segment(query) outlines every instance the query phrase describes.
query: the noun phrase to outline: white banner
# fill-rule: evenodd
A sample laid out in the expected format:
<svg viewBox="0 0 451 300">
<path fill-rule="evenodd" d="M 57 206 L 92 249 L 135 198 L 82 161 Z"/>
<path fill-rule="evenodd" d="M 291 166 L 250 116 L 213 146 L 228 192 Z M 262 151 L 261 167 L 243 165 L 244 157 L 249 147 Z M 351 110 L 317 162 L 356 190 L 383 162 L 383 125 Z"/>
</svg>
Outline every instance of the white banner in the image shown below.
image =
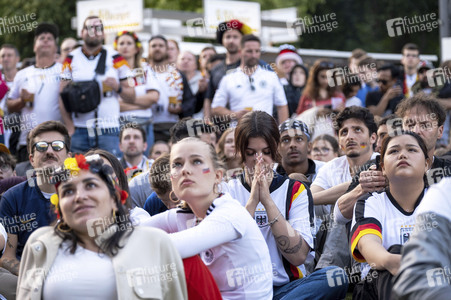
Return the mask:
<svg viewBox="0 0 451 300">
<path fill-rule="evenodd" d="M 231 1 L 215 0 L 204 0 L 204 12 L 205 24 L 209 32 L 215 32 L 219 23 L 231 20 L 236 19 L 246 24 L 253 30 L 253 34 L 259 35 L 261 31 L 261 21 L 260 4 L 252 2 Z"/>
<path fill-rule="evenodd" d="M 84 20 L 89 16 L 94 15 L 99 17 L 102 21 L 104 26 L 104 30 L 106 34 L 115 34 L 123 30 L 134 31 L 139 31 L 143 29 L 143 0 L 129 0 L 125 1 L 121 0 L 109 0 L 107 1 L 97 0 L 95 1 L 78 1 L 76 6 L 77 18 L 77 34 L 80 35 Z"/>
</svg>

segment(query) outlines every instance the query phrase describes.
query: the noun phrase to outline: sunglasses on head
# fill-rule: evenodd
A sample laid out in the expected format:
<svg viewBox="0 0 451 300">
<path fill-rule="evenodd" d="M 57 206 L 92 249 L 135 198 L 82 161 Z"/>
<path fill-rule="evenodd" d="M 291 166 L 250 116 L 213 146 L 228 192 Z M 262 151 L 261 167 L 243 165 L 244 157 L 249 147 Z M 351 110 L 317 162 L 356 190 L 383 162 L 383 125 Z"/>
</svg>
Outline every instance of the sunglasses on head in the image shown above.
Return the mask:
<svg viewBox="0 0 451 300">
<path fill-rule="evenodd" d="M 55 151 L 60 151 L 64 149 L 65 147 L 65 143 L 66 142 L 57 140 L 50 143 L 43 141 L 35 143 L 33 146 L 38 152 L 46 152 L 48 148 L 50 144 L 52 148 Z"/>
</svg>

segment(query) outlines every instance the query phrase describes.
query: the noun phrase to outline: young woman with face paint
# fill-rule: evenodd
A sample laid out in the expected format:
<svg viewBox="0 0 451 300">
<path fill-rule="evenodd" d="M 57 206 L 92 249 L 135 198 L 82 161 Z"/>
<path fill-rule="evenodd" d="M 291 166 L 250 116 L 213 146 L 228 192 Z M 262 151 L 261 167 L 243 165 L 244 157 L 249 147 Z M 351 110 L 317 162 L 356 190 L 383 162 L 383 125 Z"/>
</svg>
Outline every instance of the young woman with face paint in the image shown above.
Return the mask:
<svg viewBox="0 0 451 300">
<path fill-rule="evenodd" d="M 253 220 L 245 209 L 227 193 L 222 193 L 220 185 L 222 181 L 223 173 L 222 165 L 213 147 L 198 138 L 189 137 L 180 141 L 171 148 L 170 161 L 172 188 L 177 198 L 184 201 L 181 207 L 161 213 L 153 217 L 143 225 L 158 227 L 169 233 L 172 240 L 184 259 L 199 254 L 205 264 L 209 269 L 217 284 L 223 299 L 272 299 L 272 267 L 268 249 L 261 233 Z"/>
</svg>

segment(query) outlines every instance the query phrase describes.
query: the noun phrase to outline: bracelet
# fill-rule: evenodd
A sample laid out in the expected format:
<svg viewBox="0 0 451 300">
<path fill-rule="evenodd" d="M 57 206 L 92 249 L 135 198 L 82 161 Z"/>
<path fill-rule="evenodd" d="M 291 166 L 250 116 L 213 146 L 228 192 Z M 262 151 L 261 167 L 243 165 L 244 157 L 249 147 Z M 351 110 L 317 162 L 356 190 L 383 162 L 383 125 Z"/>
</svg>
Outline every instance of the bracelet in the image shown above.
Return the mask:
<svg viewBox="0 0 451 300">
<path fill-rule="evenodd" d="M 122 91 L 122 87 L 123 86 L 119 85 L 119 89 L 117 90 L 117 94 L 120 94 Z"/>
<path fill-rule="evenodd" d="M 278 221 L 278 218 L 282 215 L 281 211 L 273 220 L 268 223 L 269 226 L 271 226 L 276 222 Z"/>
</svg>

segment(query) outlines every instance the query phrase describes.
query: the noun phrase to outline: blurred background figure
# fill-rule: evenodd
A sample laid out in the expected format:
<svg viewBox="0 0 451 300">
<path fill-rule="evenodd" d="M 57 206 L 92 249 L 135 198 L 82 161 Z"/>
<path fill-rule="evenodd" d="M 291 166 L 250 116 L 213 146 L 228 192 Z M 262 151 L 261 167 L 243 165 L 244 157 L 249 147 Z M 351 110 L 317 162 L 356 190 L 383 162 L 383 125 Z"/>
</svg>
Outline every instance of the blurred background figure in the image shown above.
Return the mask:
<svg viewBox="0 0 451 300">
<path fill-rule="evenodd" d="M 165 154 L 170 152 L 170 149 L 169 144 L 163 141 L 156 141 L 150 150 L 149 158 L 155 160 L 159 157 Z"/>
<path fill-rule="evenodd" d="M 176 65 L 178 56 L 179 56 L 180 50 L 178 43 L 178 42 L 172 39 L 169 39 L 168 42 L 167 54 L 168 56 L 168 63 L 173 65 L 174 66 Z"/>
<path fill-rule="evenodd" d="M 360 99 L 356 96 L 361 86 L 361 82 L 359 76 L 356 74 L 351 74 L 348 76 L 346 76 L 345 83 L 343 87 L 343 93 L 345 97 L 346 101 L 345 106 L 347 107 L 355 105 L 356 106 L 362 106 Z"/>
<path fill-rule="evenodd" d="M 281 76 L 280 81 L 282 85 L 287 85 L 289 82 L 289 77 L 291 72 L 295 65 L 302 65 L 303 61 L 297 52 L 296 48 L 293 46 L 288 44 L 284 44 L 279 47 L 279 53 L 275 61 L 277 70 Z"/>
<path fill-rule="evenodd" d="M 306 85 L 304 89 L 296 111 L 298 115 L 309 109 L 314 107 L 323 108 L 331 108 L 333 109 L 344 108 L 344 103 L 345 99 L 343 94 L 338 89 L 336 86 L 332 87 L 328 84 L 327 75 L 328 70 L 335 68 L 334 64 L 323 59 L 319 59 L 314 63 L 309 72 L 309 77 Z"/>
<path fill-rule="evenodd" d="M 292 68 L 289 74 L 288 79 L 288 83 L 283 86 L 287 100 L 288 104 L 289 114 L 290 118 L 295 113 L 298 106 L 301 95 L 303 91 L 308 78 L 308 69 L 304 65 L 298 64 Z"/>
<path fill-rule="evenodd" d="M 60 48 L 60 55 L 58 61 L 61 63 L 63 63 L 69 53 L 79 46 L 78 41 L 75 39 L 71 37 L 67 38 L 65 38 L 62 42 Z"/>
<path fill-rule="evenodd" d="M 313 141 L 312 146 L 312 151 L 311 155 L 312 159 L 327 162 L 335 158 L 340 156 L 338 142 L 336 138 L 328 134 L 324 134 L 319 136 Z"/>
<path fill-rule="evenodd" d="M 221 160 L 225 162 L 226 175 L 230 175 L 226 171 L 239 168 L 241 164 L 241 159 L 239 154 L 237 154 L 235 146 L 235 128 L 228 128 L 222 135 L 218 142 L 217 146 L 217 150 L 218 156 Z M 225 178 L 228 179 L 230 178 Z"/>
</svg>

